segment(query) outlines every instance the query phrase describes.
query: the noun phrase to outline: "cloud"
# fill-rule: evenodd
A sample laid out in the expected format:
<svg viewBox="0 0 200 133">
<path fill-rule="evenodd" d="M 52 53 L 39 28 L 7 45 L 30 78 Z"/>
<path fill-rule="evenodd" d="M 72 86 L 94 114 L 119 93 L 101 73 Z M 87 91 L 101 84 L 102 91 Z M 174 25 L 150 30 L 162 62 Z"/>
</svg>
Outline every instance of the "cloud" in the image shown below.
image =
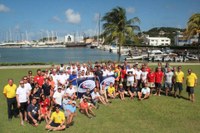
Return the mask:
<svg viewBox="0 0 200 133">
<path fill-rule="evenodd" d="M 74 24 L 76 24 L 80 23 L 81 19 L 81 17 L 79 13 L 77 11 L 77 13 L 73 11 L 75 10 L 69 9 L 65 11 L 66 19 L 67 17 L 67 22 Z"/>
<path fill-rule="evenodd" d="M 52 19 L 54 22 L 60 22 L 61 24 L 62 20 L 57 16 L 53 16 Z"/>
<path fill-rule="evenodd" d="M 10 10 L 8 7 L 2 4 L 0 4 L 0 12 L 9 12 Z"/>
<path fill-rule="evenodd" d="M 130 14 L 135 13 L 135 8 L 133 7 L 128 7 L 127 9 L 126 7 L 126 12 L 128 13 L 132 13 Z"/>
</svg>

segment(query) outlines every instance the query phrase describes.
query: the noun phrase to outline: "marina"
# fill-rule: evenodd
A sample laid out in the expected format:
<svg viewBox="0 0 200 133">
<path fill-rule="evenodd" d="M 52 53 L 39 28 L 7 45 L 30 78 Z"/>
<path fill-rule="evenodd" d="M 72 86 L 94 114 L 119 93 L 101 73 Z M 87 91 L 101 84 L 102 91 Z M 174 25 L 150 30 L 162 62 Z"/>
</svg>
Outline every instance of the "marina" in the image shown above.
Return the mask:
<svg viewBox="0 0 200 133">
<path fill-rule="evenodd" d="M 79 47 L 73 48 L 75 47 L 65 48 L 42 48 L 37 47 L 39 48 L 0 48 L 0 62 L 3 63 L 13 63 L 20 62 L 18 63 L 32 62 L 36 62 L 55 63 L 60 63 L 79 62 L 85 62 L 92 61 L 90 62 L 101 61 L 106 61 L 110 60 L 115 61 L 117 60 L 117 54 L 111 53 L 108 51 L 103 51 L 98 49 L 94 49 L 83 47 Z"/>
</svg>

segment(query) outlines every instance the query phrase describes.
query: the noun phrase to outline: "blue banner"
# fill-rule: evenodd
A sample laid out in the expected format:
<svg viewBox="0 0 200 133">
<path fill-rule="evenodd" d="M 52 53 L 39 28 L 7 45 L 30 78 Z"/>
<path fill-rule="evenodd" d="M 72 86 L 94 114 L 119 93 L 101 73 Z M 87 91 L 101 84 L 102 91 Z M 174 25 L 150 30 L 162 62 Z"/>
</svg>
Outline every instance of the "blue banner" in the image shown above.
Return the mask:
<svg viewBox="0 0 200 133">
<path fill-rule="evenodd" d="M 115 82 L 115 76 L 113 75 L 109 75 L 111 76 L 103 76 L 100 80 L 100 89 L 102 89 L 102 86 L 105 85 L 105 89 L 106 91 L 109 86 L 111 82 L 112 83 L 114 84 Z"/>
<path fill-rule="evenodd" d="M 77 81 L 78 91 L 77 89 L 78 93 L 85 93 L 87 89 L 90 89 L 91 92 L 95 87 L 96 86 L 95 82 L 95 78 L 93 77 L 88 77 L 86 78 L 78 78 Z"/>
</svg>

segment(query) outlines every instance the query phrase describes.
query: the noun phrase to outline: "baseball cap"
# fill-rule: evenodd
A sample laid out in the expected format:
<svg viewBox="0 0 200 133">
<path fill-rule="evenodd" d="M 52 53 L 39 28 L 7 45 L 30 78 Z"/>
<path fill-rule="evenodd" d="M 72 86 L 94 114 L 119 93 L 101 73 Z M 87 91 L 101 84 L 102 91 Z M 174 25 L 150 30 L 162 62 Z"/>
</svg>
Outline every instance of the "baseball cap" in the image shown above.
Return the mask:
<svg viewBox="0 0 200 133">
<path fill-rule="evenodd" d="M 71 103 L 76 105 L 76 101 L 71 101 L 73 102 Z"/>
</svg>

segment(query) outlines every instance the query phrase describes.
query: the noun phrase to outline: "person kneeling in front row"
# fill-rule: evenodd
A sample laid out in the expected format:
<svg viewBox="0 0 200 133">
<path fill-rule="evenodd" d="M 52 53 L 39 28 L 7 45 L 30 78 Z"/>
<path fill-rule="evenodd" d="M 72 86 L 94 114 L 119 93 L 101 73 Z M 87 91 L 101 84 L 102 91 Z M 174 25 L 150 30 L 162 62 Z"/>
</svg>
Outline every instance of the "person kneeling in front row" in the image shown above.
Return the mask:
<svg viewBox="0 0 200 133">
<path fill-rule="evenodd" d="M 38 126 L 38 121 L 42 120 L 41 119 L 39 111 L 39 106 L 35 103 L 37 103 L 37 99 L 35 98 L 33 98 L 31 102 L 32 103 L 28 105 L 27 111 L 28 113 L 27 118 L 30 124 L 32 124 L 34 126 Z"/>
<path fill-rule="evenodd" d="M 150 95 L 150 88 L 148 87 L 148 83 L 145 83 L 145 85 L 142 89 L 141 92 L 138 92 L 138 99 L 141 100 L 148 99 Z"/>
</svg>

